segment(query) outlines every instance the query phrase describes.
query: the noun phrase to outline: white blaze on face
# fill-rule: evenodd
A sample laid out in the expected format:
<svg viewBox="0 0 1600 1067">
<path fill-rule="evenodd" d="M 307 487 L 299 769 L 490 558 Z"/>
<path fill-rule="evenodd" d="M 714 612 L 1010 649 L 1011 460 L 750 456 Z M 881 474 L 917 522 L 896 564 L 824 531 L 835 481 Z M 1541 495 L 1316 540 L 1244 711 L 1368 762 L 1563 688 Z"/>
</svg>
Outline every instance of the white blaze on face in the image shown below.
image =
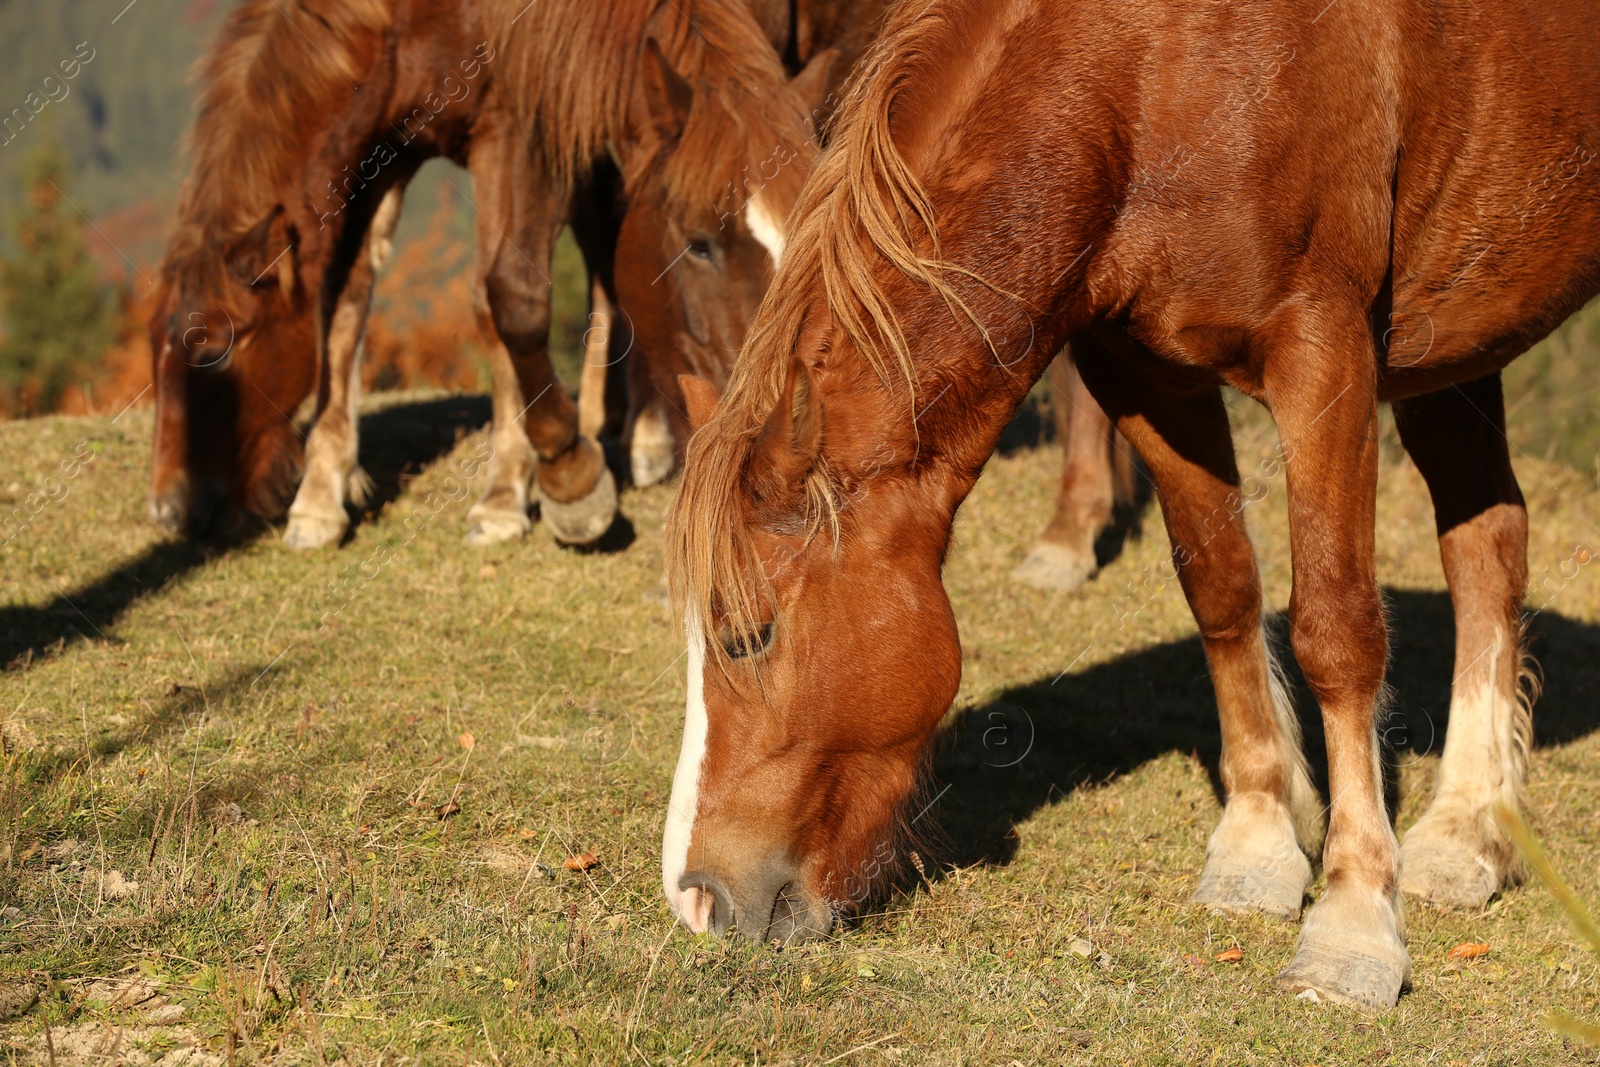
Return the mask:
<svg viewBox="0 0 1600 1067">
<path fill-rule="evenodd" d="M 677 918 L 694 933 L 704 933 L 710 923 L 711 897 L 701 889 L 680 890 L 679 882 L 686 869 L 687 855 L 698 804 L 698 789 L 707 742 L 707 717 L 704 694 L 705 640 L 698 620 L 692 613 L 686 621 L 688 645 L 687 707 L 684 734 L 670 799 L 663 839 L 663 886 L 670 905 Z"/>
<path fill-rule="evenodd" d="M 746 224 L 752 234 L 768 251 L 775 269 L 779 266 L 786 247 L 783 219 L 774 215 L 768 208 L 761 197 L 757 196 L 750 201 L 745 212 Z"/>
</svg>

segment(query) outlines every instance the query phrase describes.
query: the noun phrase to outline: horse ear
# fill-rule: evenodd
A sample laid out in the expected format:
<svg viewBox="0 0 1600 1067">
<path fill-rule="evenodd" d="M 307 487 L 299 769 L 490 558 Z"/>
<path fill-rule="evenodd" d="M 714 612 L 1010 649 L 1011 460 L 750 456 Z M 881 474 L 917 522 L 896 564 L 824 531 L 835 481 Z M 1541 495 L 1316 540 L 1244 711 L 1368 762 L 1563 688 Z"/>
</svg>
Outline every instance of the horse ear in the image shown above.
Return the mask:
<svg viewBox="0 0 1600 1067">
<path fill-rule="evenodd" d="M 824 110 L 824 106 L 831 94 L 839 53 L 837 49 L 830 48 L 817 53 L 791 81 L 790 86 L 807 106 L 809 114 L 816 116 Z"/>
<path fill-rule="evenodd" d="M 819 397 L 809 367 L 797 357 L 793 363 L 783 392 L 758 440 L 747 474 L 753 494 L 765 504 L 776 509 L 788 509 L 798 503 L 806 476 L 814 466 L 820 451 L 822 432 L 822 412 Z"/>
<path fill-rule="evenodd" d="M 679 376 L 679 382 L 685 398 L 689 423 L 692 430 L 697 430 L 711 419 L 720 400 L 720 395 L 715 385 L 706 379 L 695 375 L 684 374 Z"/>
<path fill-rule="evenodd" d="M 692 85 L 672 67 L 655 37 L 648 37 L 645 43 L 645 54 L 643 58 L 643 89 L 651 122 L 665 141 L 674 141 L 681 135 L 693 104 L 694 92 Z"/>
<path fill-rule="evenodd" d="M 289 253 L 296 241 L 296 232 L 280 203 L 268 215 L 226 249 L 226 261 L 230 271 L 241 284 L 252 286 L 261 284 L 264 275 L 275 270 L 279 284 L 286 292 L 292 288 L 294 281 L 294 257 Z"/>
</svg>

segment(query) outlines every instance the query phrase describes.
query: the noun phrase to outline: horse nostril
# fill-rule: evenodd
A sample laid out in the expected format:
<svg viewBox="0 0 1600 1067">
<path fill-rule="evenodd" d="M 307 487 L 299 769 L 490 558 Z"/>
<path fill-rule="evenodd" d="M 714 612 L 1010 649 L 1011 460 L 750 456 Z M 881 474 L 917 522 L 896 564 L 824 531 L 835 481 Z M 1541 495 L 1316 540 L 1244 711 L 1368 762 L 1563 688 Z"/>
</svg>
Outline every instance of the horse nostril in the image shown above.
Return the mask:
<svg viewBox="0 0 1600 1067">
<path fill-rule="evenodd" d="M 723 936 L 733 924 L 734 912 L 731 896 L 719 880 L 710 875 L 697 872 L 688 872 L 679 881 L 684 894 L 681 920 L 695 933 L 709 932 L 718 937 Z"/>
</svg>

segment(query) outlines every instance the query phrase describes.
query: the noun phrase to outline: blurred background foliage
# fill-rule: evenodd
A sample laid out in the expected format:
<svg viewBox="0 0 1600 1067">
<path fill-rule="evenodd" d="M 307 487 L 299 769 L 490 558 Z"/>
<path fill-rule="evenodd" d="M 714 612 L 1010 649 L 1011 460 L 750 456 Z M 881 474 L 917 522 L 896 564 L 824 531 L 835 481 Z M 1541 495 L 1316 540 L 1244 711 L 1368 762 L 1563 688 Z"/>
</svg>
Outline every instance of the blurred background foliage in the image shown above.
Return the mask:
<svg viewBox="0 0 1600 1067">
<path fill-rule="evenodd" d="M 47 4 L 0 0 L 0 117 L 14 113 L 66 59 L 93 53 L 60 99 L 49 102 L 23 126 L 0 129 L 0 417 L 66 411 L 115 410 L 139 397 L 149 383 L 149 354 L 144 332 L 158 262 L 187 159 L 182 143 L 193 105 L 188 74 L 232 0 L 55 0 Z M 379 287 L 364 373 L 370 390 L 435 386 L 480 392 L 490 381 L 469 298 L 474 224 L 470 177 L 438 160 L 425 167 L 410 188 L 393 258 Z M 1582 311 L 1506 373 L 1512 444 L 1527 456 L 1580 468 L 1600 483 L 1600 426 L 1594 370 L 1600 367 L 1600 305 Z M 562 380 L 575 389 L 587 309 L 584 269 L 570 236 L 563 236 L 555 266 L 553 351 Z"/>
</svg>

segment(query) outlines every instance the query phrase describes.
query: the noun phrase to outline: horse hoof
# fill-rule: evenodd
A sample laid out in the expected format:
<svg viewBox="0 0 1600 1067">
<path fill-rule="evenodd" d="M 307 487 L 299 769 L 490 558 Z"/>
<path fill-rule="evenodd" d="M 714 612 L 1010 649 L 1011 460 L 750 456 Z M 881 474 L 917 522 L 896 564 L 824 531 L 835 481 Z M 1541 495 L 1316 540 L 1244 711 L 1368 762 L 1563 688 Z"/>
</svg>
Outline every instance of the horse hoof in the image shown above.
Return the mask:
<svg viewBox="0 0 1600 1067">
<path fill-rule="evenodd" d="M 1499 890 L 1507 879 L 1504 872 L 1492 861 L 1490 851 L 1434 828 L 1426 818 L 1411 829 L 1401 845 L 1401 865 L 1400 888 L 1405 895 L 1434 904 L 1463 909 L 1480 909 Z"/>
<path fill-rule="evenodd" d="M 651 447 L 636 439 L 630 453 L 630 472 L 634 487 L 646 488 L 666 480 L 674 468 L 675 454 L 670 439 L 658 447 Z"/>
<path fill-rule="evenodd" d="M 1369 1011 L 1385 1011 L 1395 1007 L 1402 989 L 1409 983 L 1411 972 L 1410 958 L 1400 931 L 1403 925 L 1397 900 L 1385 893 L 1348 883 L 1330 888 L 1329 893 L 1311 909 L 1303 926 L 1291 963 L 1277 978 L 1279 986 L 1315 1001 L 1330 1001 Z"/>
<path fill-rule="evenodd" d="M 298 550 L 311 550 L 338 544 L 350 526 L 348 517 L 342 513 L 336 517 L 303 513 L 297 514 L 291 511 L 283 537 L 284 544 Z"/>
<path fill-rule="evenodd" d="M 1077 591 L 1098 570 L 1092 553 L 1085 554 L 1052 542 L 1037 542 L 1026 560 L 1012 572 L 1012 579 L 1036 588 L 1068 592 Z"/>
<path fill-rule="evenodd" d="M 511 541 L 521 538 L 531 529 L 532 524 L 526 513 L 493 511 L 474 508 L 469 514 L 469 528 L 464 542 L 471 547 L 482 547 Z"/>
<path fill-rule="evenodd" d="M 364 508 L 375 499 L 377 491 L 376 483 L 362 467 L 356 465 L 346 477 L 346 494 L 349 501 L 358 508 Z"/>
<path fill-rule="evenodd" d="M 634 487 L 643 488 L 663 482 L 673 472 L 677 456 L 677 441 L 660 404 L 645 407 L 638 415 L 628 436 L 629 444 L 630 473 Z"/>
<path fill-rule="evenodd" d="M 1311 882 L 1309 862 L 1297 851 L 1294 864 L 1266 861 L 1254 864 L 1208 863 L 1192 898 L 1193 903 L 1203 906 L 1216 914 L 1261 914 L 1289 921 L 1298 921 L 1302 910 L 1305 888 Z"/>
<path fill-rule="evenodd" d="M 1372 955 L 1358 951 L 1306 944 L 1303 939 L 1288 967 L 1276 978 L 1280 987 L 1316 1002 L 1329 1001 L 1365 1011 L 1378 1012 L 1394 1009 L 1408 979 L 1409 963 L 1402 946 L 1399 960 L 1389 955 Z"/>
<path fill-rule="evenodd" d="M 540 492 L 540 509 L 542 521 L 549 527 L 556 540 L 563 545 L 576 546 L 589 545 L 600 539 L 611 527 L 617 511 L 617 496 L 614 478 L 608 469 L 602 468 L 599 480 L 589 494 L 571 503 L 557 502 Z"/>
</svg>

